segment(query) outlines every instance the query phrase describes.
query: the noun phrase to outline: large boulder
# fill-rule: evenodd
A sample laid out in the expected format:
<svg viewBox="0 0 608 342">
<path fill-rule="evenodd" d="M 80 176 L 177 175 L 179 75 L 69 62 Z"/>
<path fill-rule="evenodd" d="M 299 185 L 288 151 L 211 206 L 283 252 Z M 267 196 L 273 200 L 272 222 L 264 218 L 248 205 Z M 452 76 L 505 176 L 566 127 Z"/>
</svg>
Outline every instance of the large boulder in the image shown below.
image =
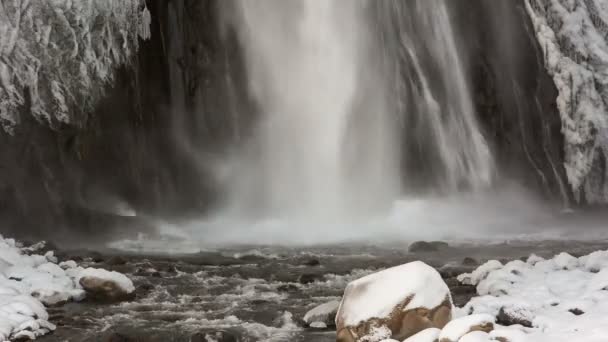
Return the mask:
<svg viewBox="0 0 608 342">
<path fill-rule="evenodd" d="M 390 338 L 401 341 L 429 328 L 442 328 L 451 320 L 453 307 L 449 289 L 435 269 L 421 262 L 414 262 L 382 271 L 351 282 L 347 287 L 336 317 L 337 333 L 337 342 L 356 342 L 360 341 L 375 342 Z"/>
<path fill-rule="evenodd" d="M 102 302 L 116 302 L 133 299 L 135 295 L 135 288 L 131 280 L 121 273 L 107 271 L 102 269 L 97 269 L 89 268 L 82 271 L 80 275 L 79 283 L 85 291 L 89 299 Z"/>
</svg>

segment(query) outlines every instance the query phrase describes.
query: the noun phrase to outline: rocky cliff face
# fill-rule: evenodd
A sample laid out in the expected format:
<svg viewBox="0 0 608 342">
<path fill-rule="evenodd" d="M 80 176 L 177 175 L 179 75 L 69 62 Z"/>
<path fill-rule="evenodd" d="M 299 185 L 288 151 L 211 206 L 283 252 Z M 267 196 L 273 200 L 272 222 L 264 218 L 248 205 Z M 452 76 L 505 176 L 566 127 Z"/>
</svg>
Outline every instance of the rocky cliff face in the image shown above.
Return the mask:
<svg viewBox="0 0 608 342">
<path fill-rule="evenodd" d="M 492 144 L 493 153 L 503 179 L 514 179 L 530 188 L 536 189 L 546 198 L 555 200 L 563 206 L 570 207 L 572 196 L 567 181 L 564 165 L 563 139 L 560 116 L 555 104 L 558 93 L 552 79 L 545 71 L 542 51 L 535 37 L 532 24 L 525 10 L 525 1 L 459 0 L 451 2 L 455 20 L 460 30 L 461 46 L 468 55 L 469 70 L 478 115 L 488 141 Z"/>
<path fill-rule="evenodd" d="M 565 166 L 569 181 L 577 201 L 592 204 L 608 204 L 608 170 L 607 166 L 608 154 L 608 2 L 600 0 L 567 1 L 525 0 L 526 10 L 532 21 L 535 34 L 543 53 L 543 63 L 554 81 L 559 93 L 556 99 L 562 123 L 562 132 L 565 142 Z"/>
<path fill-rule="evenodd" d="M 234 85 L 240 81 L 232 75 L 229 55 L 233 54 L 230 37 L 222 40 L 216 1 L 158 1 L 147 1 L 147 9 L 150 13 L 150 40 L 128 40 L 118 47 L 131 47 L 133 54 L 124 67 L 119 65 L 128 55 L 81 32 L 67 29 L 62 33 L 79 35 L 87 42 L 97 42 L 105 47 L 110 55 L 120 59 L 105 69 L 105 78 L 90 76 L 93 87 L 84 102 L 77 101 L 81 97 L 71 97 L 69 120 L 64 120 L 49 108 L 49 119 L 41 119 L 29 95 L 33 91 L 18 77 L 12 78 L 15 87 L 25 94 L 23 103 L 11 102 L 18 110 L 10 109 L 11 117 L 3 116 L 6 131 L 0 131 L 0 224 L 21 233 L 27 232 L 35 235 L 61 232 L 100 233 L 113 226 L 146 225 L 144 221 L 131 217 L 135 213 L 152 213 L 162 216 L 203 212 L 210 207 L 212 190 L 206 166 L 230 139 L 235 139 L 237 129 L 223 118 L 224 113 L 237 110 L 238 102 L 226 101 L 228 94 L 239 91 Z M 114 14 L 107 18 L 97 12 L 92 22 L 106 35 L 122 28 Z M 49 72 L 41 68 L 39 84 L 42 90 L 49 86 L 47 77 L 86 77 L 75 69 L 73 75 L 48 66 Z M 63 14 L 49 8 L 45 1 L 43 9 L 60 18 L 67 17 L 69 24 L 81 19 L 66 9 Z M 1 1 L 0 16 L 8 12 L 21 2 Z M 70 55 L 45 56 L 61 66 Z M 87 92 L 79 82 L 72 84 L 65 80 L 71 91 Z M 45 89 L 40 96 L 50 104 L 57 103 Z M 92 57 L 85 54 L 78 54 L 74 59 Z M 84 105 L 94 101 L 94 108 L 90 110 Z M 87 64 L 95 72 L 102 72 L 96 66 Z M 0 88 L 0 96 L 7 88 L 5 82 Z M 68 47 L 56 45 L 57 51 Z M 3 54 L 0 63 L 8 61 Z M 26 64 L 24 70 L 32 69 Z"/>
</svg>

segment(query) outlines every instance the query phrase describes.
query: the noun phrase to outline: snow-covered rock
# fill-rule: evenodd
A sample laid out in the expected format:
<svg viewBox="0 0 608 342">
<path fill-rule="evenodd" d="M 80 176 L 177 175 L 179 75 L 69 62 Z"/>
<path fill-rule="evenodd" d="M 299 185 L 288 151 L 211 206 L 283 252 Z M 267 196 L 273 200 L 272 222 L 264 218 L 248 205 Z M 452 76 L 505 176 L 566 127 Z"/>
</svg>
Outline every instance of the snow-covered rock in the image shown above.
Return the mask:
<svg viewBox="0 0 608 342">
<path fill-rule="evenodd" d="M 325 326 L 321 328 L 324 328 L 335 325 L 335 320 L 338 309 L 340 305 L 340 301 L 335 300 L 318 306 L 307 312 L 302 320 L 311 327 L 316 328 L 312 325 L 316 325 L 316 327 L 322 327 L 317 323 L 323 323 Z"/>
<path fill-rule="evenodd" d="M 69 301 L 79 301 L 85 298 L 85 291 L 80 284 L 82 280 L 91 277 L 116 284 L 112 286 L 123 292 L 133 293 L 134 289 L 133 283 L 125 276 L 119 273 L 102 270 L 80 267 L 73 261 L 67 261 L 57 265 L 52 253 L 43 255 L 32 254 L 32 248 L 22 248 L 13 239 L 5 239 L 0 235 L 0 341 L 23 338 L 35 338 L 54 330 L 55 326 L 49 322 L 45 306 L 56 305 Z"/>
<path fill-rule="evenodd" d="M 425 330 L 424 330 L 410 337 L 403 342 L 435 342 L 438 340 L 441 330 L 437 328 L 430 328 Z"/>
<path fill-rule="evenodd" d="M 107 271 L 102 269 L 87 268 L 81 271 L 78 275 L 79 279 L 78 282 L 86 292 L 88 298 L 106 302 L 115 302 L 130 299 L 134 293 L 135 288 L 131 280 L 121 273 Z"/>
<path fill-rule="evenodd" d="M 129 63 L 137 51 L 139 38 L 149 39 L 151 18 L 143 0 L 102 1 L 92 0 L 42 0 L 30 1 L 11 0 L 2 2 L 0 9 L 0 125 L 9 133 L 22 120 L 19 116 L 25 104 L 29 104 L 28 110 L 38 120 L 55 125 L 59 123 L 80 123 L 104 93 L 104 86 L 113 80 L 115 69 L 119 66 Z"/>
<path fill-rule="evenodd" d="M 448 323 L 441 331 L 439 335 L 439 342 L 456 342 L 460 341 L 462 337 L 472 332 L 484 332 L 486 335 L 494 329 L 494 323 L 495 319 L 494 316 L 486 314 L 476 314 L 455 319 Z M 476 335 L 471 341 L 477 341 L 480 337 Z"/>
<path fill-rule="evenodd" d="M 421 262 L 413 262 L 363 277 L 350 283 L 346 289 L 336 317 L 338 336 L 339 341 L 363 341 L 376 342 L 389 338 L 402 340 L 428 328 L 434 327 L 439 328 L 443 327 L 452 317 L 452 306 L 450 293 L 448 288 L 437 271 L 431 267 Z"/>
<path fill-rule="evenodd" d="M 476 282 L 479 297 L 474 298 L 463 308 L 463 312 L 474 315 L 488 315 L 493 318 L 498 318 L 498 324 L 514 324 L 513 329 L 499 328 L 489 334 L 490 341 L 499 337 L 512 342 L 529 341 L 533 342 L 578 341 L 593 342 L 608 341 L 608 274 L 608 252 L 600 251 L 578 258 L 565 253 L 560 254 L 551 259 L 531 258 L 527 262 L 513 261 L 500 268 L 492 270 Z M 464 281 L 471 281 L 471 275 L 459 278 Z M 532 328 L 525 328 L 521 325 L 525 322 Z M 487 267 L 477 273 L 486 273 Z M 510 318 L 504 319 L 506 313 Z M 442 332 L 449 328 L 451 322 Z"/>
<path fill-rule="evenodd" d="M 605 0 L 526 0 L 526 9 L 532 21 L 536 37 L 543 52 L 545 67 L 553 78 L 559 93 L 557 104 L 562 122 L 562 130 L 565 140 L 565 169 L 571 186 L 578 199 L 593 203 L 608 203 L 608 110 L 608 7 Z"/>
</svg>

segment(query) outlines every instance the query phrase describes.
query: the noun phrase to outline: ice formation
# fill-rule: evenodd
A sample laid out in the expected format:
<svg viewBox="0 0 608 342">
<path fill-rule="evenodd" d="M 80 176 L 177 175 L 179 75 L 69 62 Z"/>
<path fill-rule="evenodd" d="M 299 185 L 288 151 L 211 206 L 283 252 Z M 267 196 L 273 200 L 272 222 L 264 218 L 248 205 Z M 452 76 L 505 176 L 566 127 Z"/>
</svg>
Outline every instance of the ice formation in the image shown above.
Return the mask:
<svg viewBox="0 0 608 342">
<path fill-rule="evenodd" d="M 608 3 L 603 0 L 526 0 L 527 11 L 532 21 L 536 36 L 544 55 L 544 62 L 547 70 L 553 78 L 559 93 L 557 104 L 562 120 L 562 130 L 565 140 L 565 168 L 571 186 L 579 201 L 585 200 L 590 203 L 608 203 L 608 14 Z"/>
<path fill-rule="evenodd" d="M 150 38 L 150 15 L 143 0 L 106 1 L 86 0 L 73 1 L 69 0 L 8 0 L 0 2 L 0 126 L 10 133 L 21 120 L 20 114 L 28 110 L 37 120 L 56 125 L 60 123 L 81 123 L 103 93 L 104 86 L 113 79 L 115 67 L 129 63 L 138 48 L 139 38 Z"/>
</svg>

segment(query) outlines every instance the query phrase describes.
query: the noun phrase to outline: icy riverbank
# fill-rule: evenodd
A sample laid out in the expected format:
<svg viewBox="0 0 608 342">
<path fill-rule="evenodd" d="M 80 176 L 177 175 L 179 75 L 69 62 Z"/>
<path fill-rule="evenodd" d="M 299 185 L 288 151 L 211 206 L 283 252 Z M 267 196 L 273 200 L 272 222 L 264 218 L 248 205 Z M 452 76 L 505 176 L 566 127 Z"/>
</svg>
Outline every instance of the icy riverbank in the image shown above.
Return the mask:
<svg viewBox="0 0 608 342">
<path fill-rule="evenodd" d="M 60 305 L 69 301 L 81 301 L 89 294 L 108 293 L 91 285 L 100 284 L 111 287 L 114 293 L 123 294 L 133 293 L 135 289 L 131 280 L 122 274 L 99 269 L 79 267 L 74 261 L 67 261 L 59 263 L 53 252 L 48 252 L 44 255 L 35 254 L 38 248 L 43 248 L 45 244 L 38 244 L 28 248 L 24 247 L 13 239 L 5 239 L 0 234 L 0 341 L 11 340 L 32 339 L 55 330 L 55 325 L 50 322 L 45 306 L 53 306 Z"/>
</svg>

